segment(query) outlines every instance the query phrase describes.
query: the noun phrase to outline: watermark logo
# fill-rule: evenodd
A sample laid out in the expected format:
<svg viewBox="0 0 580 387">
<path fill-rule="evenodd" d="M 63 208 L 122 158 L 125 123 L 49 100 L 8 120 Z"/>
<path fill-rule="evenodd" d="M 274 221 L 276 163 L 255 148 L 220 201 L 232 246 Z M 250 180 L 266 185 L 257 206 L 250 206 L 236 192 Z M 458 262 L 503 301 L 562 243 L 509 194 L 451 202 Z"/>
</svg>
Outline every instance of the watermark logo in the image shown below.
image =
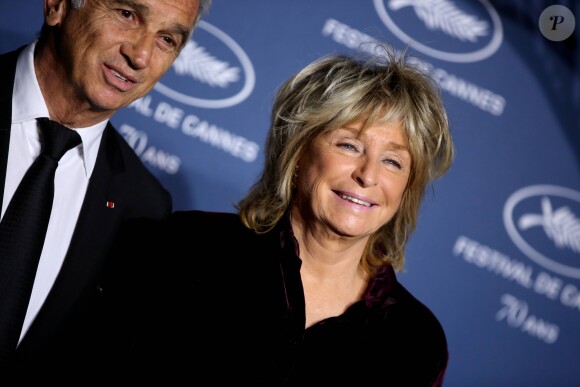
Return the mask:
<svg viewBox="0 0 580 387">
<path fill-rule="evenodd" d="M 572 278 L 580 279 L 580 192 L 564 187 L 549 185 L 536 185 L 523 188 L 513 193 L 505 203 L 503 214 L 504 224 L 509 235 L 514 243 L 527 257 L 548 270 Z"/>
<path fill-rule="evenodd" d="M 551 5 L 544 10 L 540 15 L 539 20 L 539 28 L 544 37 L 552 41 L 561 41 L 566 39 L 571 36 L 575 28 L 575 18 L 572 12 L 567 7 L 560 5 Z"/>
<path fill-rule="evenodd" d="M 418 51 L 435 58 L 451 62 L 459 62 L 463 63 L 481 61 L 493 55 L 499 48 L 503 40 L 503 28 L 498 14 L 488 1 L 484 0 L 467 4 L 461 4 L 448 0 L 374 0 L 375 9 L 383 22 L 391 32 L 405 44 Z"/>
<path fill-rule="evenodd" d="M 244 101 L 252 92 L 255 86 L 255 71 L 249 58 L 241 47 L 229 35 L 201 19 L 194 34 L 195 39 L 191 38 L 187 43 L 174 63 L 171 70 L 154 86 L 155 90 L 167 97 L 184 104 L 195 107 L 215 109 L 234 106 Z"/>
</svg>

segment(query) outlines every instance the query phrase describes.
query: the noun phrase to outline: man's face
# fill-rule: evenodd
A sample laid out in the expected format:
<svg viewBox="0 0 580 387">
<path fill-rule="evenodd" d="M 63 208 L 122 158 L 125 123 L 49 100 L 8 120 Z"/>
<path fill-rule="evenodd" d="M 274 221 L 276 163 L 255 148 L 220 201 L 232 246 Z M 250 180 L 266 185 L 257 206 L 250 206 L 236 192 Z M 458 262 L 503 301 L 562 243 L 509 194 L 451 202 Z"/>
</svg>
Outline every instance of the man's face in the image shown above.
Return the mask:
<svg viewBox="0 0 580 387">
<path fill-rule="evenodd" d="M 60 24 L 56 41 L 58 56 L 64 66 L 65 87 L 73 100 L 89 104 L 92 109 L 107 111 L 121 108 L 148 93 L 154 85 L 170 67 L 187 41 L 199 11 L 199 0 L 87 0 L 85 6 L 77 10 L 66 7 L 66 12 L 60 11 Z"/>
</svg>

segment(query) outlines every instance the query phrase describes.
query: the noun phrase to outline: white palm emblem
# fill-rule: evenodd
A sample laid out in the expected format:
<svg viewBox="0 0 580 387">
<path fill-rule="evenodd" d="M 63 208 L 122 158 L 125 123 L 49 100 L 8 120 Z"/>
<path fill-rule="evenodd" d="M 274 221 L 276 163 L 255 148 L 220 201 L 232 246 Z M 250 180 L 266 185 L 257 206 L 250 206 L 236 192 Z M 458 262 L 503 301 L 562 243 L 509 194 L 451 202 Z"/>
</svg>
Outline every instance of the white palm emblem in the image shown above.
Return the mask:
<svg viewBox="0 0 580 387">
<path fill-rule="evenodd" d="M 412 6 L 418 18 L 424 22 L 427 28 L 434 30 L 438 29 L 451 36 L 464 41 L 476 42 L 478 38 L 488 35 L 489 27 L 489 23 L 466 13 L 456 7 L 454 3 L 448 0 L 391 0 L 387 3 L 389 8 L 396 11 L 406 6 Z"/>
<path fill-rule="evenodd" d="M 551 202 L 547 197 L 543 197 L 541 201 L 542 210 L 542 214 L 526 214 L 522 215 L 518 222 L 519 228 L 523 230 L 536 226 L 541 226 L 546 234 L 555 244 L 559 248 L 567 247 L 577 253 L 580 253 L 580 221 L 568 207 L 560 207 L 554 211 Z"/>
<path fill-rule="evenodd" d="M 218 60 L 213 56 L 206 52 L 205 48 L 199 46 L 193 40 L 189 40 L 173 64 L 176 73 L 182 76 L 186 75 L 211 86 L 217 86 L 225 89 L 230 84 L 240 79 L 240 69 L 236 67 L 232 67 L 226 62 Z"/>
</svg>

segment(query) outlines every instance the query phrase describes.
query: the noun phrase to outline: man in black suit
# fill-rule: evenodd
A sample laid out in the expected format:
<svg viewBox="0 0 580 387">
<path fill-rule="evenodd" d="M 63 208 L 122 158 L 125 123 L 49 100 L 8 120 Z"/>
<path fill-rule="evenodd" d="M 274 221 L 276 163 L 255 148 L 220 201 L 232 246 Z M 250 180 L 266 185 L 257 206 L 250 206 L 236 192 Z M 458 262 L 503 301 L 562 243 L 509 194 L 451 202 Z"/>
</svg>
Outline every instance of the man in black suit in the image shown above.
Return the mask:
<svg viewBox="0 0 580 387">
<path fill-rule="evenodd" d="M 99 341 L 99 321 L 86 318 L 104 290 L 100 286 L 100 277 L 107 253 L 123 223 L 132 218 L 163 219 L 172 211 L 171 195 L 146 168 L 109 121 L 116 111 L 146 94 L 170 67 L 189 38 L 199 19 L 210 7 L 211 0 L 44 0 L 44 24 L 37 40 L 28 45 L 0 56 L 0 201 L 3 215 L 22 177 L 41 150 L 36 118 L 47 117 L 77 131 L 83 143 L 67 152 L 60 162 L 55 176 L 55 196 L 47 233 L 18 346 L 1 369 L 22 371 L 19 376 L 58 374 L 60 368 L 90 364 L 91 346 Z"/>
</svg>

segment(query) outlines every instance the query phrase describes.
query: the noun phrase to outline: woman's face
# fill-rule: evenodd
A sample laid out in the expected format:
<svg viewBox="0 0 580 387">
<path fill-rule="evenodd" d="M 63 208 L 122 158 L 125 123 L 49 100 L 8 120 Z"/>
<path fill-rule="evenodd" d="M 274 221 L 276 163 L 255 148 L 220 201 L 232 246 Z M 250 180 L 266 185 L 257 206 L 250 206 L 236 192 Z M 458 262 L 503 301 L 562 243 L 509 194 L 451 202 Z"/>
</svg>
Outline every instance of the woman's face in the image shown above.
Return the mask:
<svg viewBox="0 0 580 387">
<path fill-rule="evenodd" d="M 330 131 L 320 136 L 314 141 L 300 164 L 297 181 L 299 210 L 308 228 L 312 226 L 320 230 L 343 237 L 366 238 L 392 219 L 398 209 L 410 175 L 412 160 L 405 134 L 399 123 L 374 124 L 361 133 L 363 122 L 359 122 Z"/>
</svg>

